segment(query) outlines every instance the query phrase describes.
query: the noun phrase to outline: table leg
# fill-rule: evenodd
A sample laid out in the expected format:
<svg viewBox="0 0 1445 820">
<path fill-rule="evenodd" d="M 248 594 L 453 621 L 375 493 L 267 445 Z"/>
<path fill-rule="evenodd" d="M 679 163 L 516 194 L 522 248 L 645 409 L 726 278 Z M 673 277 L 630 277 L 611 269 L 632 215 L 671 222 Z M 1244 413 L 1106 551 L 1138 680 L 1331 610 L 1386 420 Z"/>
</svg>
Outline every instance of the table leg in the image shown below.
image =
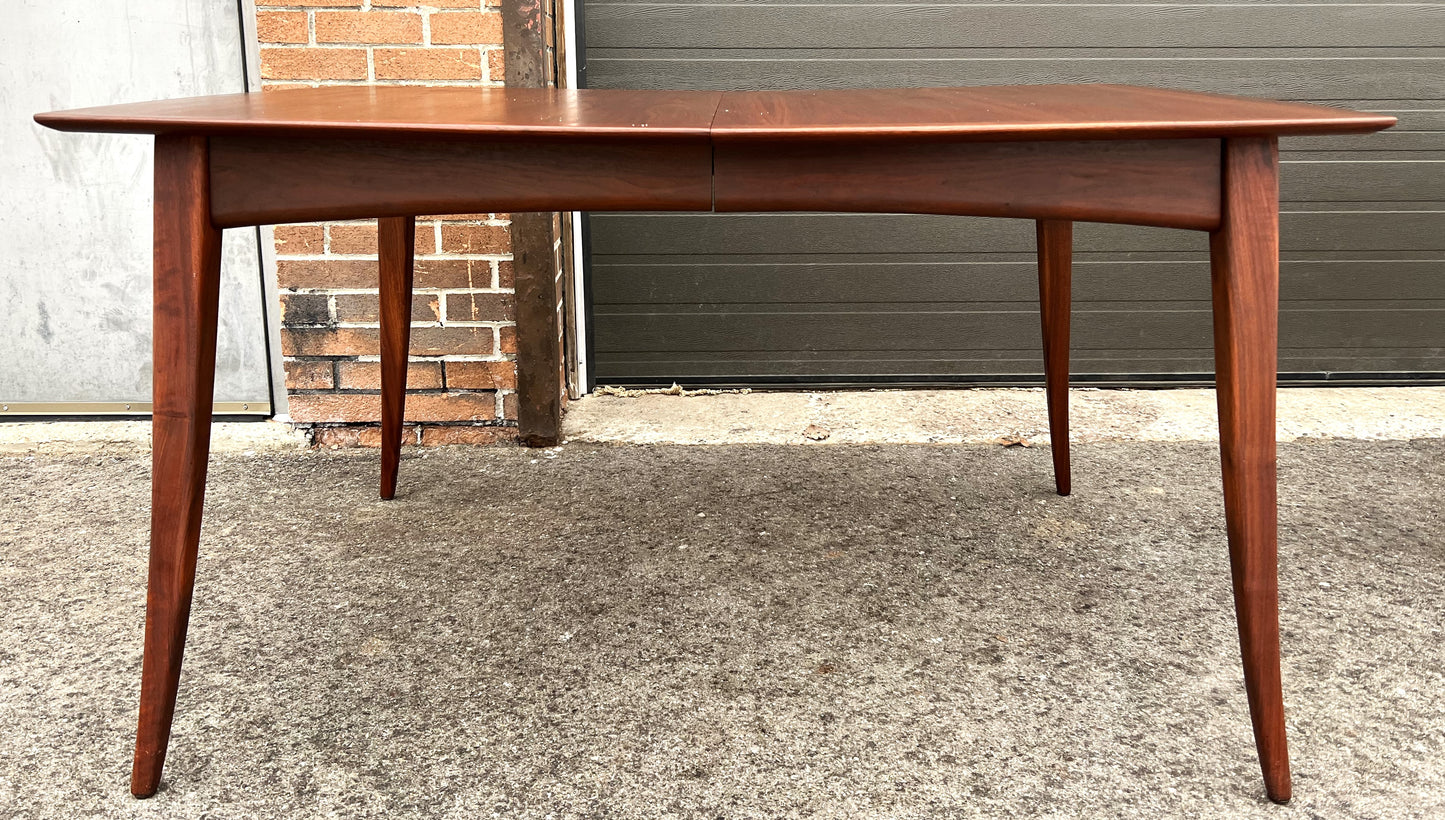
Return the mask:
<svg viewBox="0 0 1445 820">
<path fill-rule="evenodd" d="M 378 219 L 381 381 L 382 389 L 382 464 L 380 494 L 381 499 L 393 499 L 396 488 L 403 431 L 405 394 L 409 352 L 415 235 L 415 222 L 413 216 Z"/>
<path fill-rule="evenodd" d="M 131 790 L 138 797 L 152 796 L 158 787 L 171 730 L 193 589 L 205 486 L 213 393 L 221 236 L 210 220 L 208 149 L 205 137 L 163 136 L 156 137 L 154 209 L 154 312 L 152 520 L 141 694 Z"/>
<path fill-rule="evenodd" d="M 1278 219 L 1277 145 L 1273 138 L 1230 139 L 1224 142 L 1222 224 L 1210 239 L 1217 385 L 1225 507 L 1233 586 L 1248 702 L 1267 793 L 1276 803 L 1290 800 L 1291 786 L 1281 685 L 1277 593 L 1277 543 L 1275 395 L 1277 373 Z"/>
<path fill-rule="evenodd" d="M 1060 220 L 1039 220 L 1036 224 L 1040 298 L 1047 402 L 1052 456 L 1057 494 L 1067 496 L 1071 491 L 1071 475 L 1069 445 L 1069 352 L 1071 281 L 1072 222 Z"/>
</svg>

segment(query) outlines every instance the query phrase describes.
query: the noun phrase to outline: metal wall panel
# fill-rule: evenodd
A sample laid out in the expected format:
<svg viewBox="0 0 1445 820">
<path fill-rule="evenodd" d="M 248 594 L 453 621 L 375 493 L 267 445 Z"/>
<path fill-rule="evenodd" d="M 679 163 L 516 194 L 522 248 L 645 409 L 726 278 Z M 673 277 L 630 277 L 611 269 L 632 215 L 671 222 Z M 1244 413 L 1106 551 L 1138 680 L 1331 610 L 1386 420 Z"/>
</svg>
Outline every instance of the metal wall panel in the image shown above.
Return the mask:
<svg viewBox="0 0 1445 820">
<path fill-rule="evenodd" d="M 27 0 L 7 4 L 0 39 L 0 168 L 6 194 L 0 204 L 0 289 L 6 308 L 0 319 L 5 356 L 0 357 L 0 400 L 15 409 L 37 404 L 58 407 L 76 401 L 88 413 L 95 402 L 120 411 L 128 401 L 143 412 L 151 392 L 151 137 L 61 133 L 41 128 L 30 119 L 35 113 L 55 109 L 246 90 L 238 0 L 103 0 Z M 264 313 L 256 230 L 225 231 L 215 396 L 231 412 L 267 412 L 270 394 Z"/>
<path fill-rule="evenodd" d="M 1445 372 L 1445 3 L 862 2 L 637 2 L 586 2 L 587 85 L 597 87 L 738 89 L 1071 82 L 1129 83 L 1274 97 L 1391 113 L 1401 119 L 1396 129 L 1379 135 L 1288 139 L 1283 142 L 1281 370 L 1313 374 Z M 595 366 L 600 383 L 737 382 L 795 377 L 842 381 L 872 377 L 993 378 L 1041 373 L 1031 223 L 925 216 L 598 214 L 590 219 Z M 1205 236 L 1183 232 L 1081 224 L 1076 233 L 1074 372 L 1144 378 L 1212 372 Z"/>
</svg>

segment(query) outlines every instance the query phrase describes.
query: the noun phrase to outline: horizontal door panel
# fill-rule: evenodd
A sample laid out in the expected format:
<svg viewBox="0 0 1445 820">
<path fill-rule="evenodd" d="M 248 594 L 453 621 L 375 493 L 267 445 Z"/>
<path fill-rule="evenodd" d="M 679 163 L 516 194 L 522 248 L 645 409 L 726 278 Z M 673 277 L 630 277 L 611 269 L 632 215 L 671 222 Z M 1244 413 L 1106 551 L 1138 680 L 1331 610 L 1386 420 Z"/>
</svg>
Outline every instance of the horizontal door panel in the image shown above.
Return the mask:
<svg viewBox="0 0 1445 820">
<path fill-rule="evenodd" d="M 880 312 L 863 303 L 835 311 L 737 310 L 733 312 L 628 314 L 624 317 L 597 311 L 596 342 L 610 351 L 753 352 L 801 348 L 823 351 L 913 351 L 935 349 L 1025 349 L 1039 338 L 1038 309 L 1021 306 L 1012 311 L 980 311 L 973 305 L 939 305 L 911 312 Z M 1439 347 L 1445 346 L 1445 309 L 1354 309 L 1286 309 L 1280 313 L 1280 344 L 1295 348 L 1338 346 L 1357 348 Z M 1211 311 L 1206 303 L 1172 311 L 1094 310 L 1081 306 L 1072 313 L 1071 348 L 1080 351 L 1134 347 L 1158 351 L 1208 348 L 1212 343 Z"/>
<path fill-rule="evenodd" d="M 740 89 L 939 86 L 1094 82 L 1150 85 L 1310 102 L 1396 116 L 1397 127 L 1381 134 L 1285 138 L 1281 143 L 1281 371 L 1305 373 L 1445 371 L 1445 38 L 1445 4 L 1266 0 L 1072 2 L 1068 0 L 968 0 L 880 3 L 869 0 L 587 2 L 588 84 L 597 87 Z M 1029 378 L 1041 370 L 1034 226 L 1029 220 L 859 214 L 726 214 L 722 215 L 593 215 L 590 269 L 596 340 L 592 363 L 602 381 L 717 381 L 900 378 Z M 1212 371 L 1209 271 L 1205 233 L 1081 223 L 1074 230 L 1074 374 L 1198 374 Z"/>
<path fill-rule="evenodd" d="M 600 257 L 593 269 L 593 304 L 601 311 L 616 312 L 624 306 L 661 311 L 667 306 L 754 304 L 925 303 L 965 301 L 1037 303 L 1036 262 L 941 261 L 910 262 L 907 257 L 870 258 L 844 263 L 811 262 L 808 257 L 786 262 L 705 264 L 663 259 L 626 263 Z M 1281 300 L 1285 303 L 1308 300 L 1383 300 L 1402 307 L 1419 300 L 1445 300 L 1445 258 L 1430 260 L 1384 260 L 1284 261 L 1281 265 Z M 1195 260 L 1145 261 L 1074 259 L 1073 298 L 1076 305 L 1092 302 L 1210 300 L 1209 264 L 1202 254 Z"/>
<path fill-rule="evenodd" d="M 662 254 L 735 253 L 742 255 L 788 253 L 888 253 L 997 251 L 1032 252 L 1036 246 L 1032 221 L 940 216 L 788 213 L 784 214 L 599 214 L 593 216 L 593 254 L 639 253 Z M 1445 251 L 1445 210 L 1398 210 L 1360 207 L 1357 211 L 1313 210 L 1281 213 L 1281 251 Z M 1075 229 L 1075 248 L 1080 251 L 1139 252 L 1207 251 L 1207 235 L 1202 232 L 1129 226 L 1084 224 Z"/>
<path fill-rule="evenodd" d="M 1438 99 L 1445 60 L 1439 57 L 1368 57 L 1348 59 L 1333 57 L 1182 57 L 1178 56 L 1065 58 L 1021 51 L 1015 58 L 951 57 L 912 54 L 885 58 L 838 54 L 803 58 L 793 54 L 757 52 L 747 58 L 722 59 L 709 55 L 638 56 L 627 50 L 590 49 L 587 74 L 595 87 L 739 90 L 1075 83 L 1113 83 L 1155 85 L 1196 91 L 1223 92 L 1281 99 L 1309 98 L 1326 101 L 1363 98 Z"/>
<path fill-rule="evenodd" d="M 1009 4 L 898 3 L 821 5 L 809 11 L 807 25 L 800 25 L 797 6 L 750 4 L 681 5 L 674 3 L 597 3 L 587 7 L 587 41 L 592 48 L 626 48 L 642 41 L 682 49 L 725 49 L 744 43 L 753 48 L 802 49 L 856 47 L 918 49 L 939 43 L 941 32 L 949 32 L 949 46 L 978 48 L 1139 47 L 1281 47 L 1440 46 L 1439 31 L 1445 27 L 1445 5 L 1321 5 L 1255 3 L 1231 5 Z"/>
</svg>

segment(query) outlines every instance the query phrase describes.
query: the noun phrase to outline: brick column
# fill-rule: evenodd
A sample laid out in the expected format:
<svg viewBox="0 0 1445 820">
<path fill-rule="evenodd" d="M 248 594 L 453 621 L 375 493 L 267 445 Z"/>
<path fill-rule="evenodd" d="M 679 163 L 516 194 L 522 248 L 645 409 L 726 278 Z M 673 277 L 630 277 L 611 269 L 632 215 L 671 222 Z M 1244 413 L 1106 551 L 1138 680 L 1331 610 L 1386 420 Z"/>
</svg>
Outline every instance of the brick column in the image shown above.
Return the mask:
<svg viewBox="0 0 1445 820">
<path fill-rule="evenodd" d="M 516 438 L 516 392 L 513 278 L 508 214 L 476 214 L 419 216 L 407 406 L 409 444 L 485 443 Z M 283 87 L 356 84 L 501 86 L 504 78 L 501 17 L 494 4 L 478 0 L 431 0 L 425 5 L 410 5 L 400 0 L 256 0 L 263 91 Z M 375 221 L 277 226 L 275 233 L 282 316 L 282 348 L 292 422 L 312 428 L 315 443 L 374 445 L 379 439 L 378 311 Z"/>
</svg>

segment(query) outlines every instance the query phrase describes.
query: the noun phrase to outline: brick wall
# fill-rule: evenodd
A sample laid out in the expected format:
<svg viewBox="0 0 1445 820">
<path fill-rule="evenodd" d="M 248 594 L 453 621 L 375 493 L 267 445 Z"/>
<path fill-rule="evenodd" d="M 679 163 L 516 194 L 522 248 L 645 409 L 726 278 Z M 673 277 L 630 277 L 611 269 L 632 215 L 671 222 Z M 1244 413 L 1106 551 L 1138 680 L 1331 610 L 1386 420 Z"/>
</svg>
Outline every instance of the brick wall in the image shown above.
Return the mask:
<svg viewBox="0 0 1445 820">
<path fill-rule="evenodd" d="M 508 214 L 475 214 L 419 216 L 407 406 L 409 444 L 483 443 L 516 437 L 516 373 L 510 357 L 516 349 Z M 484 0 L 430 0 L 425 6 L 394 0 L 256 0 L 262 90 L 297 86 L 364 84 L 495 86 L 503 84 L 502 20 L 495 3 Z M 379 439 L 379 334 L 375 221 L 277 226 L 275 236 L 282 314 L 282 347 L 292 422 L 311 427 L 320 444 L 375 444 Z"/>
</svg>

